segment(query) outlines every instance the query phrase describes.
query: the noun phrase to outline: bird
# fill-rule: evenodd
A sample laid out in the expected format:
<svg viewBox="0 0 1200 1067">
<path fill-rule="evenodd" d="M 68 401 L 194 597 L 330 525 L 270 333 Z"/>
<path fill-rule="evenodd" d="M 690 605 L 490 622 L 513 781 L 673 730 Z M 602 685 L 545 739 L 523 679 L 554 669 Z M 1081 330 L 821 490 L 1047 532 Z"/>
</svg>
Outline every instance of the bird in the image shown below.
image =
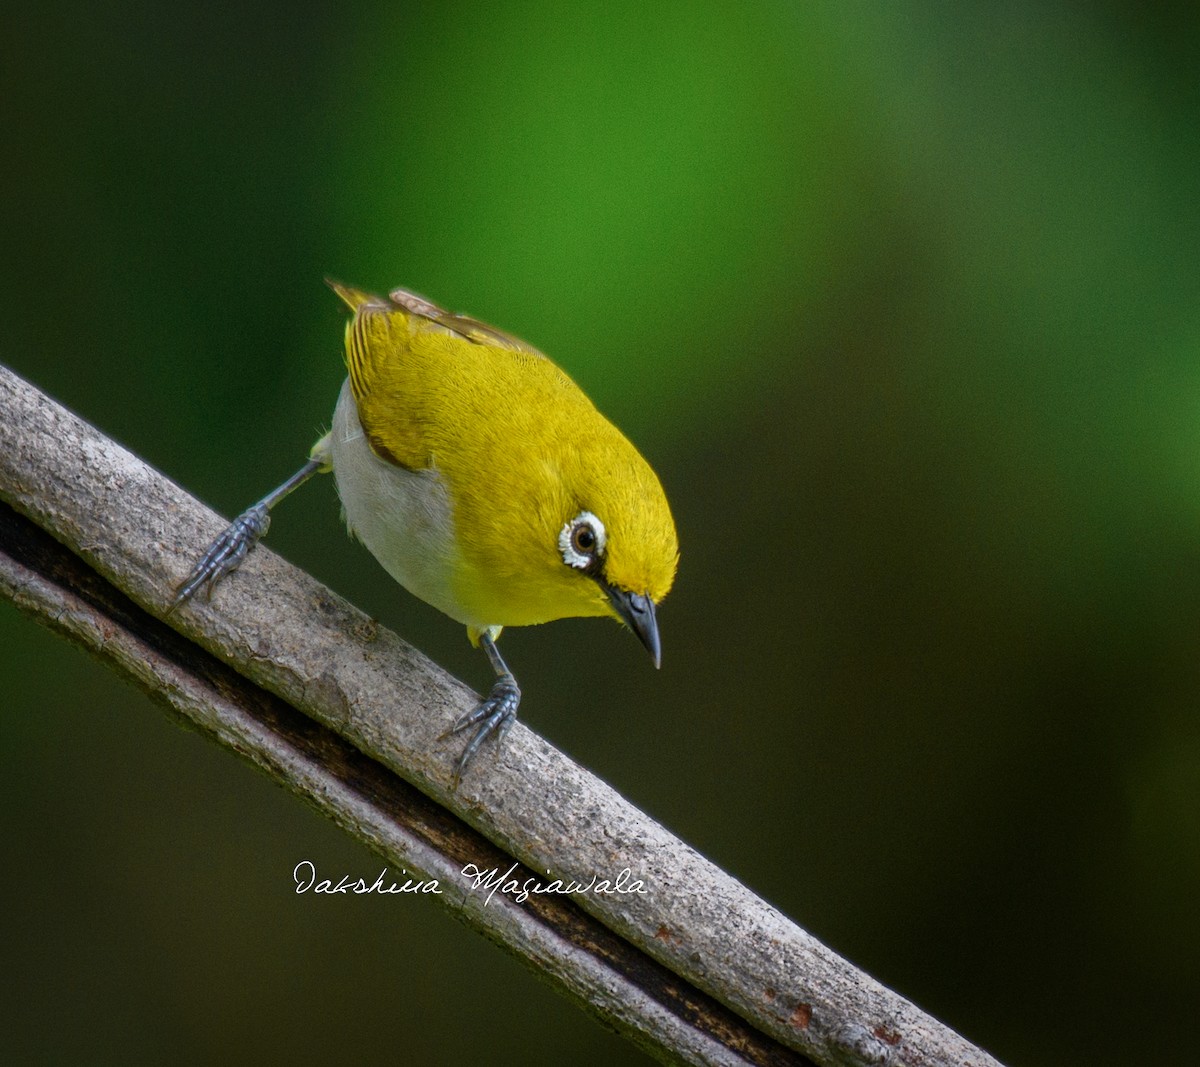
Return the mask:
<svg viewBox="0 0 1200 1067">
<path fill-rule="evenodd" d="M 486 739 L 501 739 L 516 718 L 522 691 L 496 646 L 502 630 L 572 617 L 612 617 L 630 629 L 659 668 L 662 654 L 656 610 L 674 582 L 680 555 L 676 528 L 662 484 L 646 460 L 561 368 L 528 342 L 471 317 L 450 312 L 411 290 L 396 288 L 383 298 L 327 278 L 326 282 L 351 312 L 344 335 L 345 378 L 336 403 L 331 429 L 315 443 L 304 466 L 230 523 L 177 588 L 168 610 L 173 612 L 203 589 L 207 596 L 267 532 L 272 508 L 316 474 L 333 472 L 347 528 L 403 588 L 464 626 L 471 644 L 484 650 L 496 677 L 487 695 L 440 736 L 470 735 L 452 770 L 455 788 Z"/>
</svg>

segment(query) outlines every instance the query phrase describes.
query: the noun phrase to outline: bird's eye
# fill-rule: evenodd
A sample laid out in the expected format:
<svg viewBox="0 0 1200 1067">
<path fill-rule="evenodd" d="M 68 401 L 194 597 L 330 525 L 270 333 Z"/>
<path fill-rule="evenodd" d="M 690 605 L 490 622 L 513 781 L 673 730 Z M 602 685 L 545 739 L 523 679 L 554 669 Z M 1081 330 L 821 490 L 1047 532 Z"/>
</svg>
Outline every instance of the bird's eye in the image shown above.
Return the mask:
<svg viewBox="0 0 1200 1067">
<path fill-rule="evenodd" d="M 591 527 L 585 524 L 581 524 L 573 529 L 571 539 L 573 547 L 582 555 L 590 555 L 595 548 L 596 540 L 595 534 Z"/>
<path fill-rule="evenodd" d="M 591 571 L 600 565 L 604 553 L 605 541 L 605 529 L 602 522 L 592 513 L 584 511 L 564 525 L 559 537 L 559 547 L 564 563 L 577 569 Z"/>
</svg>

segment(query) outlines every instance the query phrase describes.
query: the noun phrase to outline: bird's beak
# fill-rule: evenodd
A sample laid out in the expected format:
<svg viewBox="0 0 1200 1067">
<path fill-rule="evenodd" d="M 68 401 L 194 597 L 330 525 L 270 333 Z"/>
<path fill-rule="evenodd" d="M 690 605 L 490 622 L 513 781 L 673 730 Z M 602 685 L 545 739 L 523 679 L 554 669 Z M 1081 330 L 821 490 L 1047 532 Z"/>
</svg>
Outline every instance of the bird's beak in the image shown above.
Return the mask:
<svg viewBox="0 0 1200 1067">
<path fill-rule="evenodd" d="M 639 639 L 649 653 L 656 668 L 661 666 L 661 644 L 656 619 L 654 602 L 647 595 L 630 593 L 603 582 L 600 583 L 617 614 Z"/>
</svg>

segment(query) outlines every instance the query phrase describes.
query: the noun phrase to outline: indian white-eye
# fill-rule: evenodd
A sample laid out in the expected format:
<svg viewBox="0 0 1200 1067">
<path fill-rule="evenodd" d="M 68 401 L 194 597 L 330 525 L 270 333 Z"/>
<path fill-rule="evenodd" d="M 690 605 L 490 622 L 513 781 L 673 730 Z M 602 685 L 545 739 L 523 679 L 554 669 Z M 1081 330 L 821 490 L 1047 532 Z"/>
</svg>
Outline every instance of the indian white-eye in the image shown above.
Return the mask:
<svg viewBox="0 0 1200 1067">
<path fill-rule="evenodd" d="M 402 288 L 383 298 L 328 281 L 354 314 L 344 333 L 347 374 L 336 407 L 331 431 L 317 442 L 303 468 L 244 513 L 216 540 L 177 591 L 171 610 L 233 570 L 268 528 L 270 508 L 315 473 L 333 471 L 349 529 L 404 588 L 466 626 L 471 643 L 483 646 L 498 677 L 487 698 L 446 732 L 474 730 L 456 766 L 455 781 L 490 733 L 502 734 L 515 717 L 521 692 L 494 644 L 503 628 L 578 616 L 613 616 L 629 626 L 659 665 L 660 645 L 655 609 L 672 585 L 679 554 L 674 524 L 660 481 L 631 443 L 601 414 L 568 376 L 532 346 L 480 321 L 449 312 Z"/>
</svg>

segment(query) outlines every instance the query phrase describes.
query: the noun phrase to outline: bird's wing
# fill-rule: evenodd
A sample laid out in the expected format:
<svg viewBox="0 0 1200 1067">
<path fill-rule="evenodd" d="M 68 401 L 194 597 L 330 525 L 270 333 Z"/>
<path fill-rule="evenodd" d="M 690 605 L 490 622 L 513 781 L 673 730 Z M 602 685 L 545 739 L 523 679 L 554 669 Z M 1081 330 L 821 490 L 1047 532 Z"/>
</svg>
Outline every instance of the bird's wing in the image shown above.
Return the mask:
<svg viewBox="0 0 1200 1067">
<path fill-rule="evenodd" d="M 527 353 L 545 358 L 544 354 L 526 342 L 503 330 L 468 316 L 449 312 L 417 293 L 398 287 L 389 293 L 390 301 L 408 311 L 473 343 L 506 348 Z"/>
<path fill-rule="evenodd" d="M 449 313 L 418 294 L 397 288 L 385 299 L 327 279 L 328 284 L 355 314 L 346 329 L 346 364 L 361 424 L 375 453 L 389 462 L 414 471 L 431 467 L 437 446 L 437 428 L 446 422 L 443 405 L 435 403 L 455 393 L 454 378 L 473 384 L 474 359 L 464 360 L 460 356 L 479 351 L 473 346 L 515 352 L 553 365 L 544 355 L 520 339 L 470 317 Z"/>
</svg>

